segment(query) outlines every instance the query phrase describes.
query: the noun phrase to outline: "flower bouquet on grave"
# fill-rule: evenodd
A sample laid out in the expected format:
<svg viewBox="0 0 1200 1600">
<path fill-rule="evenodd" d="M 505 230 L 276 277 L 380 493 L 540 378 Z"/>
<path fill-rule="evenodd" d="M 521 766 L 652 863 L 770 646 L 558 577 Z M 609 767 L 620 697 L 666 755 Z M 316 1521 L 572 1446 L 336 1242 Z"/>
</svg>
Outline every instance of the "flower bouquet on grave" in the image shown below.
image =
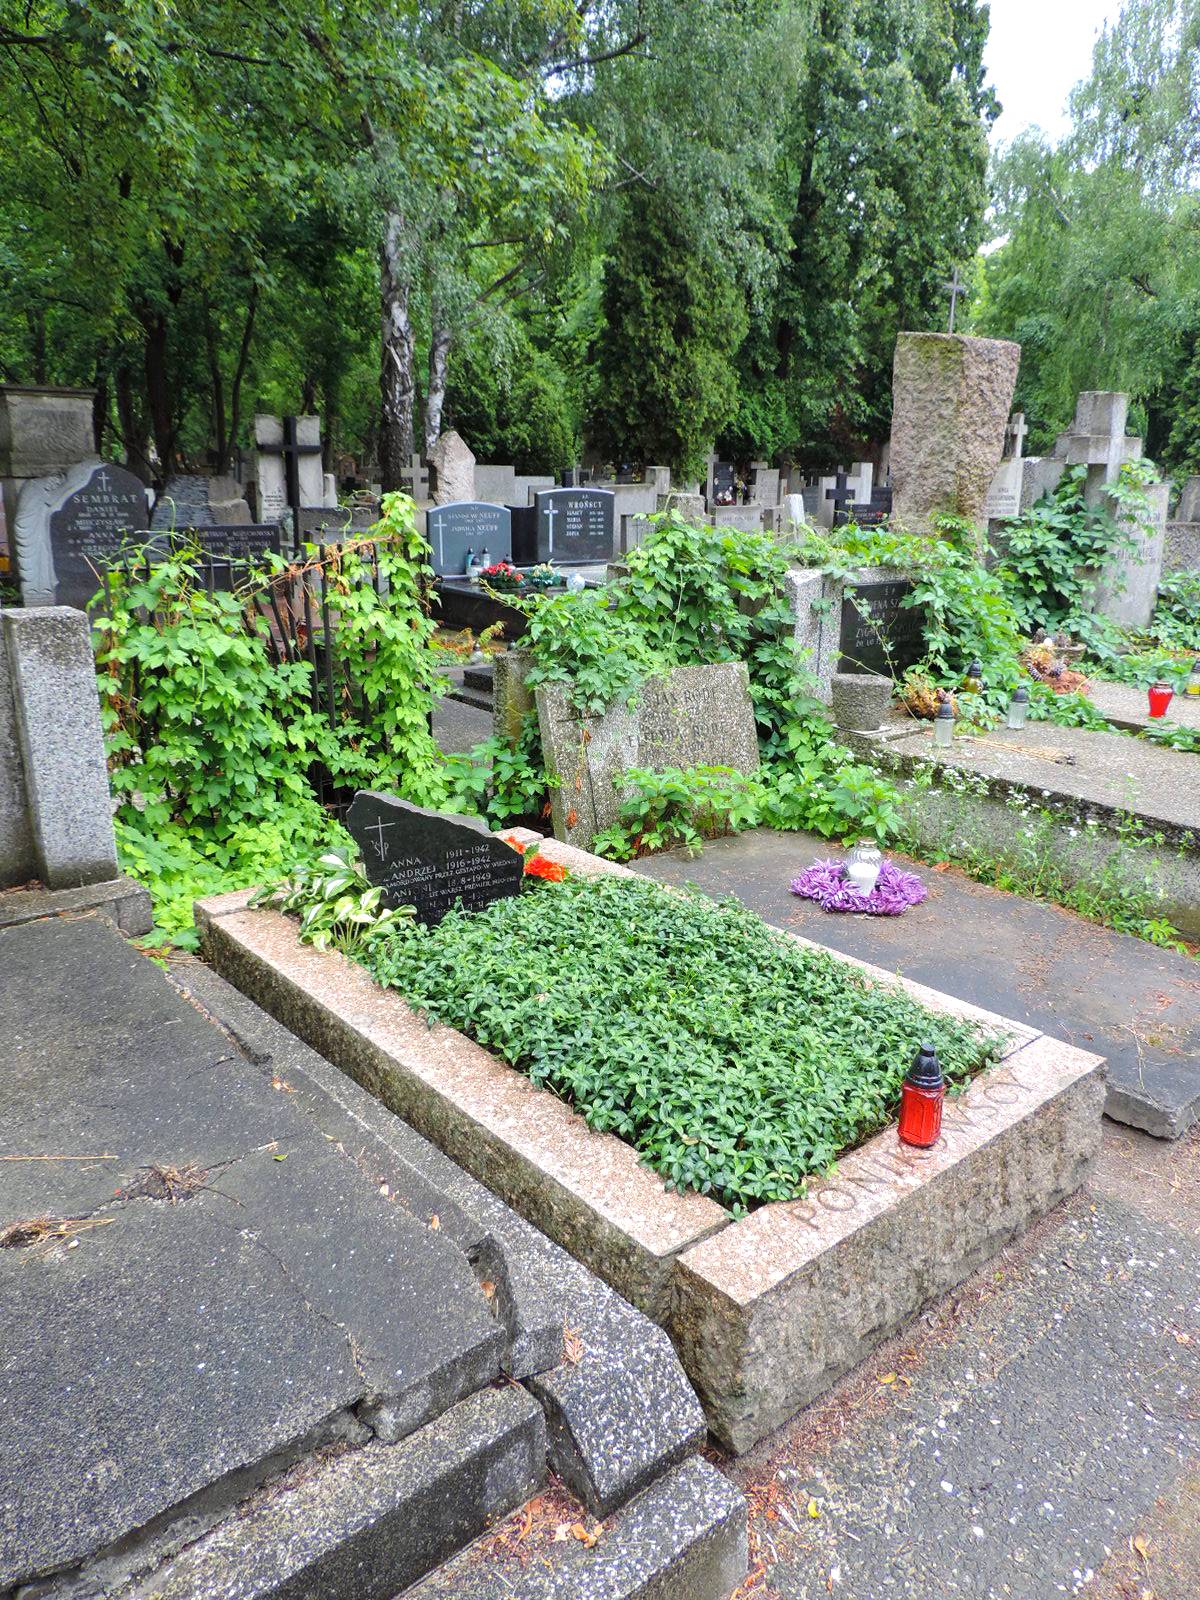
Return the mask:
<svg viewBox="0 0 1200 1600">
<path fill-rule="evenodd" d="M 536 848 L 529 855 L 527 842 L 522 841 L 511 835 L 501 834 L 500 839 L 524 858 L 524 875 L 537 878 L 550 882 L 563 882 L 569 875 L 565 866 L 539 854 Z"/>
<path fill-rule="evenodd" d="M 566 586 L 566 577 L 558 572 L 548 562 L 533 567 L 527 576 L 526 581 L 527 585 L 530 590 L 541 592 Z"/>
<path fill-rule="evenodd" d="M 507 561 L 501 561 L 481 569 L 480 582 L 499 594 L 520 592 L 524 586 L 524 575 Z"/>
</svg>

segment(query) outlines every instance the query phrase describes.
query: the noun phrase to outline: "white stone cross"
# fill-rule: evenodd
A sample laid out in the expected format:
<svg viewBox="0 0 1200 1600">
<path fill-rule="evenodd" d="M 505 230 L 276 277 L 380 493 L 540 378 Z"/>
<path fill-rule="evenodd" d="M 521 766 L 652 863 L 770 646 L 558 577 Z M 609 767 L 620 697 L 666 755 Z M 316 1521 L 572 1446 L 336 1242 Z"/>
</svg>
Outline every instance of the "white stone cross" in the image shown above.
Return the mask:
<svg viewBox="0 0 1200 1600">
<path fill-rule="evenodd" d="M 429 474 L 420 453 L 413 453 L 410 463 L 403 475 L 409 479 L 412 497 L 416 501 L 428 500 Z"/>
<path fill-rule="evenodd" d="M 1029 430 L 1023 413 L 1012 413 L 1006 429 L 1006 436 L 1011 442 L 1011 459 L 1021 459 L 1023 455 L 1023 441 Z"/>
<path fill-rule="evenodd" d="M 966 292 L 966 286 L 961 282 L 957 265 L 955 265 L 951 280 L 943 284 L 944 288 L 950 291 L 951 298 L 948 331 L 951 335 L 954 331 L 957 301 L 960 295 Z"/>
<path fill-rule="evenodd" d="M 545 514 L 547 523 L 549 542 L 548 555 L 552 556 L 554 549 L 554 520 L 558 513 L 552 501 L 546 507 Z"/>
</svg>

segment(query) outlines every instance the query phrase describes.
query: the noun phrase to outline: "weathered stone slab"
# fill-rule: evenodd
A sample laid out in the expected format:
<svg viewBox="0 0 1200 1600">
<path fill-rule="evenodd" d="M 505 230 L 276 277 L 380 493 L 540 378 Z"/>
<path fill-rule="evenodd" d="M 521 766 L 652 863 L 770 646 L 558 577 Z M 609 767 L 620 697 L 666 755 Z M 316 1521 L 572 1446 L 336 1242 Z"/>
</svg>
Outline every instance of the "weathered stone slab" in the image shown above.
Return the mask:
<svg viewBox="0 0 1200 1600">
<path fill-rule="evenodd" d="M 95 454 L 94 391 L 86 389 L 0 385 L 0 479 L 38 478 L 65 471 Z"/>
<path fill-rule="evenodd" d="M 37 874 L 49 888 L 62 888 L 114 879 L 118 873 L 107 773 L 88 623 L 83 613 L 64 606 L 5 611 L 0 619 L 4 632 Z"/>
<path fill-rule="evenodd" d="M 36 863 L 33 837 L 27 808 L 25 775 L 21 753 L 19 731 L 4 629 L 0 621 L 0 889 L 13 885 L 24 884 L 36 876 Z"/>
<path fill-rule="evenodd" d="M 243 910 L 248 894 L 235 894 L 197 903 L 207 960 L 304 1040 L 382 1099 L 387 1105 L 642 1309 L 663 1322 L 673 1258 L 682 1248 L 728 1222 L 727 1212 L 703 1196 L 668 1193 L 661 1179 L 640 1164 L 634 1151 L 615 1137 L 592 1130 L 577 1113 L 453 1029 L 427 1025 L 396 993 L 379 990 L 363 969 L 334 953 L 322 954 L 298 943 L 293 922 L 273 912 Z"/>
<path fill-rule="evenodd" d="M 125 875 L 105 882 L 58 890 L 26 889 L 15 888 L 0 892 L 0 928 L 61 914 L 97 911 L 110 918 L 127 938 L 139 937 L 149 933 L 154 925 L 150 893 L 142 884 Z"/>
<path fill-rule="evenodd" d="M 617 782 L 628 768 L 660 770 L 671 766 L 715 765 L 750 774 L 759 766 L 757 732 L 744 662 L 678 668 L 645 681 L 633 708 L 619 703 L 598 717 L 581 717 L 570 704 L 569 690 L 560 684 L 541 684 L 535 691 L 543 747 L 549 772 L 561 781 L 552 791 L 552 815 L 556 837 L 586 847 L 598 831 L 616 822 L 623 793 Z"/>
<path fill-rule="evenodd" d="M 807 1200 L 763 1207 L 718 1236 L 686 1251 L 677 1266 L 672 1334 L 718 1439 L 741 1453 L 813 1399 L 931 1299 L 951 1289 L 997 1250 L 1078 1187 L 1099 1147 L 1104 1090 L 1101 1059 L 1042 1036 L 979 1077 L 966 1094 L 946 1107 L 943 1137 L 931 1152 L 904 1149 L 888 1129 L 841 1160 L 834 1178 L 812 1183 Z"/>
<path fill-rule="evenodd" d="M 1163 553 L 1163 570 L 1170 572 L 1181 570 L 1200 570 L 1200 519 L 1191 521 L 1177 520 L 1166 522 Z"/>
<path fill-rule="evenodd" d="M 986 496 L 1002 457 L 1021 347 L 1008 341 L 980 339 L 960 335 L 904 332 L 898 334 L 894 359 L 893 414 L 890 455 L 895 519 L 916 529 L 928 528 L 935 513 L 958 517 L 982 526 Z"/>
<path fill-rule="evenodd" d="M 726 1477 L 706 1461 L 693 1460 L 675 1469 L 637 1497 L 605 1527 L 599 1543 L 590 1551 L 575 1539 L 552 1543 L 527 1562 L 482 1558 L 482 1552 L 469 1552 L 418 1586 L 406 1600 L 496 1600 L 519 1595 L 520 1600 L 726 1600 L 745 1578 L 748 1556 L 745 1500 Z"/>
<path fill-rule="evenodd" d="M 354 1596 L 356 1600 L 390 1600 L 530 1496 L 544 1475 L 544 1427 L 538 1405 L 517 1388 L 474 1395 L 397 1446 L 373 1444 L 327 1461 L 279 1492 L 262 1495 L 242 1513 L 196 1543 L 136 1589 L 136 1600 L 306 1600 L 319 1596 Z"/>
</svg>

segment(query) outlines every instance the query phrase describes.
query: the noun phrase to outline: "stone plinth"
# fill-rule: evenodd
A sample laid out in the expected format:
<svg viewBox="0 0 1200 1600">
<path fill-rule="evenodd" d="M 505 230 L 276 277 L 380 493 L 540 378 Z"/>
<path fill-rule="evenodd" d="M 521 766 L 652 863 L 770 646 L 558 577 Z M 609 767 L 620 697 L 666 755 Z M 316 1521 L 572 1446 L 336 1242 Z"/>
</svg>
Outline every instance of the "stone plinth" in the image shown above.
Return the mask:
<svg viewBox="0 0 1200 1600">
<path fill-rule="evenodd" d="M 985 500 L 1002 457 L 1021 349 L 1013 342 L 934 333 L 901 333 L 897 340 L 894 362 L 894 397 L 890 460 L 894 493 L 893 517 L 913 530 L 929 529 L 933 515 L 955 516 L 982 527 Z"/>
<path fill-rule="evenodd" d="M 0 478 L 34 478 L 62 472 L 96 455 L 92 389 L 40 388 L 0 385 Z"/>
<path fill-rule="evenodd" d="M 4 612 L 1 618 L 10 684 L 0 683 L 0 694 L 11 692 L 23 780 L 27 826 L 37 876 L 52 890 L 113 880 L 118 874 L 107 772 L 88 622 L 83 613 L 64 606 Z M 0 798 L 0 824 L 12 805 Z M 22 835 L 15 827 L 10 835 L 19 853 Z M 0 741 L 6 737 L 0 720 Z"/>
<path fill-rule="evenodd" d="M 627 769 L 640 767 L 660 771 L 668 767 L 725 766 L 746 774 L 757 770 L 759 763 L 757 732 L 745 663 L 735 662 L 679 668 L 645 681 L 632 708 L 620 702 L 598 717 L 581 716 L 571 705 L 568 690 L 560 684 L 540 684 L 534 692 L 547 771 L 560 782 L 552 791 L 552 817 L 556 838 L 587 848 L 596 833 L 618 821 L 622 793 L 616 782 Z"/>
</svg>

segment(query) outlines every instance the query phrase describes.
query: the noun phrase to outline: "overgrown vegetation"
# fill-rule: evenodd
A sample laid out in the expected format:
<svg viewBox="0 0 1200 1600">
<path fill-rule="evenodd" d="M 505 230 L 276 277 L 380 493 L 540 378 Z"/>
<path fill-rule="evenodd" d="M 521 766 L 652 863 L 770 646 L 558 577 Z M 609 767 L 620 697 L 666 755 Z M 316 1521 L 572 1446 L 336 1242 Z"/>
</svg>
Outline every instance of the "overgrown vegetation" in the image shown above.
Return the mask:
<svg viewBox="0 0 1200 1600">
<path fill-rule="evenodd" d="M 451 913 L 436 929 L 403 931 L 374 944 L 366 960 L 372 974 L 436 1020 L 463 1031 L 575 1107 L 593 1127 L 623 1137 L 672 1188 L 709 1194 L 736 1213 L 765 1202 L 798 1196 L 809 1177 L 829 1171 L 838 1156 L 895 1118 L 902 1078 L 919 1043 L 934 1042 L 952 1086 L 959 1087 L 988 1059 L 996 1043 L 971 1025 L 924 1009 L 900 990 L 873 982 L 838 958 L 802 946 L 732 901 L 717 903 L 641 880 L 604 877 L 535 886 L 475 914 Z"/>
</svg>

